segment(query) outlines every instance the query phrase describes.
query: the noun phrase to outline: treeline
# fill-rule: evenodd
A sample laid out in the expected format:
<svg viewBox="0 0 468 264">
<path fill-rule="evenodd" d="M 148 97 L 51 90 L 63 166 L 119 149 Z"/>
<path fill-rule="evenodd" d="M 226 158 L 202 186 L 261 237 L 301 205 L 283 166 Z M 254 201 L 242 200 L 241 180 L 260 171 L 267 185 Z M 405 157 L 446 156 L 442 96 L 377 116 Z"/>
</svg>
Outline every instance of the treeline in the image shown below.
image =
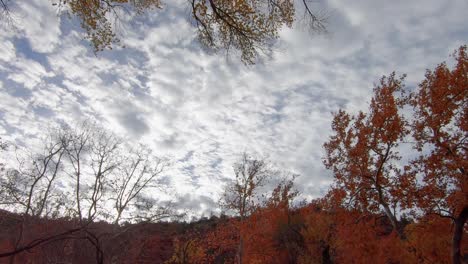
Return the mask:
<svg viewBox="0 0 468 264">
<path fill-rule="evenodd" d="M 174 253 L 168 263 L 239 263 L 239 241 L 242 241 L 242 263 L 451 263 L 451 220 L 434 216 L 426 217 L 417 222 L 407 219 L 402 223 L 406 239 L 402 239 L 393 230 L 390 221 L 385 216 L 340 208 L 332 208 L 323 200 L 319 200 L 297 209 L 288 208 L 285 203 L 272 203 L 268 206 L 260 208 L 243 222 L 238 218 L 211 221 L 209 228 L 196 226 L 186 233 L 178 234 L 174 239 Z M 467 244 L 465 240 L 464 245 L 465 253 Z"/>
<path fill-rule="evenodd" d="M 459 264 L 468 262 L 468 245 L 465 226 L 468 215 L 468 59 L 465 45 L 454 52 L 455 63 L 451 70 L 445 62 L 426 72 L 424 80 L 414 89 L 405 88 L 404 77 L 384 76 L 376 86 L 368 110 L 353 114 L 341 110 L 334 114 L 332 134 L 325 144 L 324 164 L 334 174 L 334 181 L 328 193 L 323 198 L 297 205 L 294 201 L 298 194 L 294 187 L 295 176 L 276 170 L 265 160 L 245 154 L 233 165 L 235 179 L 225 187 L 220 206 L 233 215 L 189 224 L 176 223 L 158 224 L 167 227 L 155 231 L 154 237 L 143 228 L 140 238 L 145 237 L 152 241 L 129 236 L 134 228 L 178 214 L 169 205 L 163 206 L 144 193 L 160 186 L 158 179 L 166 163 L 141 145 L 124 152 L 123 143 L 106 133 L 88 126 L 56 131 L 46 145 L 44 153 L 24 159 L 16 169 L 2 169 L 0 205 L 17 213 L 2 218 L 2 225 L 9 225 L 2 237 L 0 255 L 13 263 L 18 256 L 24 259 L 31 250 L 40 250 L 51 245 L 65 245 L 67 241 L 80 241 L 92 250 L 93 259 L 98 263 L 150 261 L 164 263 L 447 263 Z M 134 259 L 128 260 L 131 254 L 122 255 L 109 250 L 109 241 L 121 244 L 121 251 L 130 248 L 139 252 Z M 72 192 L 64 193 L 55 185 L 67 181 Z M 106 220 L 115 224 L 101 224 L 106 227 L 98 228 L 96 220 Z M 277 183 L 273 189 L 265 190 L 273 181 Z M 124 226 L 124 221 L 141 223 Z M 62 225 L 54 225 L 55 221 L 62 221 Z M 42 231 L 32 231 L 32 225 Z"/>
</svg>

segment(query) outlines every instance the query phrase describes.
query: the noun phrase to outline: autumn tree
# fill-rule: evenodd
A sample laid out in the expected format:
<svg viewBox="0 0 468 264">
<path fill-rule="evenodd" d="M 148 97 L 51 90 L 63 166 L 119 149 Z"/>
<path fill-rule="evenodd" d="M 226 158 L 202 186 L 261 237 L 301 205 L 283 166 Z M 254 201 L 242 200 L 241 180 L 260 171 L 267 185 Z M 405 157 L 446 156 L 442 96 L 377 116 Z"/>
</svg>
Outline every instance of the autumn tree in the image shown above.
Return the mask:
<svg viewBox="0 0 468 264">
<path fill-rule="evenodd" d="M 300 214 L 304 219 L 304 226 L 300 231 L 303 238 L 304 247 L 300 256 L 299 263 L 323 263 L 325 264 L 332 263 L 332 254 L 331 254 L 336 236 L 336 222 L 340 222 L 338 215 L 341 211 L 339 213 L 324 206 L 324 201 L 328 201 L 324 198 L 322 199 L 314 200 L 304 207 L 300 209 Z"/>
<path fill-rule="evenodd" d="M 238 263 L 282 263 L 287 262 L 296 263 L 301 249 L 302 237 L 300 232 L 301 226 L 300 219 L 293 211 L 292 201 L 300 194 L 294 187 L 294 181 L 297 175 L 277 170 L 263 159 L 255 158 L 244 152 L 240 159 L 234 165 L 235 180 L 227 185 L 221 203 L 224 208 L 236 213 L 236 217 L 230 220 L 228 225 L 218 229 L 218 237 L 224 237 L 226 243 L 218 247 L 225 249 L 232 245 L 233 237 L 237 243 L 235 260 Z M 278 184 L 272 189 L 267 189 L 265 185 L 274 182 Z"/>
<path fill-rule="evenodd" d="M 251 1 L 243 0 L 236 1 L 228 0 L 189 0 L 188 2 L 194 24 L 196 25 L 201 43 L 216 50 L 221 48 L 228 52 L 233 48 L 241 51 L 241 60 L 245 63 L 254 63 L 260 52 L 268 48 L 273 40 L 278 37 L 278 31 L 284 26 L 291 27 L 295 19 L 295 5 L 293 0 L 286 0 Z M 72 0 L 70 1 L 59 1 L 60 5 L 68 5 L 72 13 L 80 18 L 82 26 L 87 33 L 87 37 L 96 51 L 111 47 L 113 43 L 118 41 L 108 16 L 112 14 L 118 18 L 118 8 L 132 7 L 137 14 L 154 9 L 161 9 L 163 4 L 160 0 L 135 1 L 131 0 L 101 0 L 97 1 L 85 0 Z M 313 12 L 309 1 L 302 0 L 309 27 L 315 31 L 325 31 L 324 19 Z"/>
<path fill-rule="evenodd" d="M 172 257 L 164 264 L 196 264 L 207 263 L 207 254 L 205 253 L 206 245 L 207 240 L 201 236 L 198 232 L 194 231 L 191 233 L 187 233 L 175 238 L 174 239 L 174 251 Z"/>
<path fill-rule="evenodd" d="M 257 208 L 241 225 L 245 245 L 244 258 L 245 263 L 297 263 L 303 247 L 303 238 L 301 232 L 303 226 L 302 218 L 295 210 L 293 206 L 293 201 L 299 195 L 298 191 L 294 189 L 294 177 L 282 179 L 271 192 L 263 203 L 261 207 Z"/>
<path fill-rule="evenodd" d="M 451 244 L 453 229 L 451 225 L 451 219 L 440 217 L 434 214 L 431 214 L 420 217 L 417 222 L 409 224 L 405 229 L 407 236 L 408 247 L 412 252 L 417 263 L 436 263 L 447 264 L 452 263 L 451 251 L 447 249 L 451 249 Z M 465 242 L 465 248 L 468 244 L 468 242 Z"/>
<path fill-rule="evenodd" d="M 413 215 L 421 221 L 434 214 L 453 221 L 452 247 L 452 263 L 461 263 L 464 254 L 461 245 L 468 214 L 467 142 L 468 118 L 468 82 L 466 46 L 462 46 L 454 55 L 456 64 L 451 71 L 445 62 L 441 64 L 433 71 L 428 70 L 425 78 L 410 95 L 394 95 L 403 92 L 402 79 L 395 79 L 394 75 L 382 78 L 379 86 L 375 89 L 368 113 L 361 112 L 354 117 L 341 110 L 335 116 L 332 124 L 333 134 L 328 142 L 324 145 L 326 153 L 324 164 L 334 172 L 335 182 L 334 190 L 339 203 L 349 208 L 363 212 L 377 213 L 382 209 L 396 231 L 405 239 L 404 234 L 396 214 L 406 209 L 412 209 Z M 399 153 L 399 147 L 401 143 L 412 144 L 415 150 L 403 162 Z M 402 115 L 406 111 L 407 119 Z"/>
<path fill-rule="evenodd" d="M 468 217 L 468 147 L 467 143 L 468 135 L 468 67 L 467 46 L 462 46 L 454 55 L 456 64 L 451 71 L 446 63 L 439 64 L 434 71 L 427 70 L 425 79 L 419 84 L 419 88 L 412 94 L 410 103 L 415 109 L 414 120 L 411 126 L 413 136 L 416 142 L 415 149 L 421 152 L 419 156 L 408 168 L 410 174 L 422 176 L 422 185 L 418 194 L 418 206 L 427 214 L 435 214 L 452 220 L 454 224 L 452 243 L 452 263 L 462 263 L 462 252 L 460 246 L 464 231 L 464 226 Z"/>
<path fill-rule="evenodd" d="M 190 10 L 191 18 L 197 29 L 199 39 L 201 43 L 214 50 L 224 49 L 227 53 L 232 49 L 240 50 L 241 59 L 244 63 L 251 64 L 255 62 L 259 54 L 269 49 L 273 41 L 278 38 L 278 32 L 284 26 L 291 27 L 296 18 L 295 12 L 297 6 L 293 0 L 269 0 L 265 1 L 257 0 L 190 0 L 186 2 Z M 111 48 L 120 41 L 115 30 L 114 21 L 119 21 L 120 16 L 124 13 L 134 13 L 138 15 L 163 8 L 163 1 L 159 0 L 52 0 L 52 4 L 57 6 L 59 10 L 69 12 L 78 18 L 94 51 L 97 52 Z M 312 6 L 308 0 L 301 1 L 308 27 L 312 30 L 318 32 L 325 32 L 325 16 L 313 12 Z M 9 13 L 8 0 L 1 0 L 0 9 L 6 18 Z"/>
<path fill-rule="evenodd" d="M 333 171 L 334 175 L 336 188 L 343 190 L 346 206 L 364 212 L 378 213 L 382 210 L 390 221 L 395 231 L 403 238 L 403 233 L 395 210 L 404 209 L 411 205 L 407 192 L 414 187 L 414 178 L 407 174 L 403 174 L 397 163 L 401 158 L 398 148 L 409 132 L 406 126 L 407 122 L 400 112 L 408 99 L 400 94 L 403 92 L 403 78 L 396 78 L 394 73 L 388 77 L 383 77 L 374 89 L 374 94 L 367 113 L 360 112 L 356 115 L 351 115 L 342 110 L 335 114 L 332 126 L 333 134 L 324 146 L 326 155 L 324 161 L 325 166 Z"/>
<path fill-rule="evenodd" d="M 250 1 L 212 0 L 191 0 L 193 18 L 197 27 L 201 43 L 212 48 L 223 48 L 228 51 L 232 48 L 237 49 L 241 51 L 241 60 L 246 63 L 254 63 L 259 51 L 266 49 L 271 45 L 271 41 L 277 38 L 278 30 L 284 25 L 290 27 L 294 20 L 294 2 L 289 0 Z"/>
<path fill-rule="evenodd" d="M 234 263 L 238 262 L 237 257 L 239 246 L 239 240 L 240 236 L 239 227 L 239 221 L 236 219 L 227 219 L 227 221 L 221 221 L 214 227 L 203 237 L 206 260 L 205 262 L 212 263 Z"/>
</svg>

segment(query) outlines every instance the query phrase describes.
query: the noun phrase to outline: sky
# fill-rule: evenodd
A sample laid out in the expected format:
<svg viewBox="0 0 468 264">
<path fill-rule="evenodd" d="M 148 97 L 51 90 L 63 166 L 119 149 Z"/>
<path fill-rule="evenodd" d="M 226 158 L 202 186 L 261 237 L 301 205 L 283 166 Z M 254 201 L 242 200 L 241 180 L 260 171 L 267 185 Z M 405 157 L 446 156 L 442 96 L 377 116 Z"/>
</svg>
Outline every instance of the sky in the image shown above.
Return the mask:
<svg viewBox="0 0 468 264">
<path fill-rule="evenodd" d="M 14 27 L 0 27 L 0 138 L 28 147 L 44 137 L 45 127 L 60 124 L 76 125 L 85 120 L 95 120 L 107 129 L 128 140 L 145 144 L 161 156 L 170 158 L 172 165 L 165 172 L 176 192 L 180 206 L 205 214 L 214 210 L 225 183 L 234 177 L 232 165 L 242 152 L 246 151 L 265 158 L 277 167 L 301 175 L 295 180 L 303 198 L 311 199 L 325 195 L 333 176 L 322 165 L 323 144 L 331 134 L 332 113 L 342 109 L 353 113 L 367 109 L 374 85 L 381 77 L 395 71 L 398 75 L 407 73 L 406 85 L 411 88 L 423 79 L 425 71 L 448 59 L 455 49 L 468 42 L 468 0 L 418 0 L 412 1 L 338 0 L 318 1 L 312 6 L 328 13 L 328 34 L 311 34 L 301 25 L 282 29 L 270 57 L 264 57 L 257 65 L 245 66 L 235 54 L 227 58 L 224 53 L 216 54 L 200 46 L 190 19 L 186 0 L 165 1 L 164 8 L 138 17 L 126 17 L 117 25 L 123 46 L 94 55 L 76 19 L 58 15 L 54 6 L 47 0 L 13 1 Z"/>
</svg>

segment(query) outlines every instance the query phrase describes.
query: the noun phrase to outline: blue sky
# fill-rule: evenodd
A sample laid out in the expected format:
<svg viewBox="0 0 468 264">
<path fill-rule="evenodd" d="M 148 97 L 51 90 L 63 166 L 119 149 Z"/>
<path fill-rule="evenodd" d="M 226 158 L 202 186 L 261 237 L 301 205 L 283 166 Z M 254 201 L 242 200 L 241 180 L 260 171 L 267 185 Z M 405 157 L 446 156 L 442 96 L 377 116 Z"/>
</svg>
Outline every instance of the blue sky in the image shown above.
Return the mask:
<svg viewBox="0 0 468 264">
<path fill-rule="evenodd" d="M 340 108 L 353 112 L 367 109 L 373 86 L 381 76 L 395 71 L 408 74 L 406 85 L 412 87 L 423 78 L 425 70 L 449 59 L 448 55 L 468 40 L 468 20 L 465 12 L 468 8 L 467 0 L 382 1 L 366 0 L 349 1 L 339 0 L 319 1 L 315 6 L 329 11 L 328 35 L 310 35 L 302 26 L 282 30 L 271 57 L 254 66 L 244 66 L 235 54 L 228 58 L 223 53 L 214 54 L 200 47 L 188 17 L 186 1 L 166 1 L 164 8 L 137 18 L 125 16 L 117 28 L 125 47 L 103 52 L 95 56 L 86 42 L 76 20 L 58 16 L 50 1 L 43 0 L 18 1 L 12 6 L 16 20 L 15 28 L 1 28 L 0 33 L 0 136 L 4 139 L 31 147 L 44 135 L 44 127 L 62 123 L 73 125 L 88 119 L 96 120 L 122 137 L 151 146 L 155 152 L 172 159 L 172 166 L 165 172 L 179 194 L 180 204 L 199 212 L 207 212 L 214 208 L 224 183 L 233 176 L 232 163 L 241 152 L 248 151 L 264 156 L 279 167 L 302 175 L 296 180 L 304 198 L 321 197 L 332 180 L 321 161 L 323 144 L 329 136 L 332 113 Z"/>
</svg>

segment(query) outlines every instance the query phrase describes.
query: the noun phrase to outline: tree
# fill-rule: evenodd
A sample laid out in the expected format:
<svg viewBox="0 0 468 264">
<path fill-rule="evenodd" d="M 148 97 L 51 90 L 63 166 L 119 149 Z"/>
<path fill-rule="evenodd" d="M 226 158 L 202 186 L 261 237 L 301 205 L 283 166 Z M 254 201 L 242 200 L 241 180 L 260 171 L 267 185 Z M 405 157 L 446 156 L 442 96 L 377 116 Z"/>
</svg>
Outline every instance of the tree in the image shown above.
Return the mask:
<svg viewBox="0 0 468 264">
<path fill-rule="evenodd" d="M 390 221 L 395 231 L 403 238 L 403 233 L 396 214 L 396 209 L 403 209 L 410 206 L 408 192 L 414 188 L 414 178 L 407 174 L 403 174 L 397 164 L 401 157 L 398 151 L 398 147 L 409 133 L 406 126 L 407 122 L 400 112 L 407 101 L 405 96 L 395 97 L 404 90 L 402 82 L 404 77 L 397 79 L 394 73 L 388 77 L 384 77 L 380 80 L 380 84 L 374 88 L 374 95 L 371 101 L 368 113 L 360 112 L 354 117 L 342 110 L 335 114 L 332 126 L 333 134 L 328 142 L 324 144 L 326 154 L 324 161 L 325 166 L 334 172 L 336 188 L 344 191 L 347 207 L 356 209 L 362 212 L 378 213 L 382 209 Z"/>
<path fill-rule="evenodd" d="M 301 255 L 299 263 L 321 263 L 326 264 L 333 263 L 331 260 L 331 253 L 334 239 L 336 238 L 336 231 L 335 233 L 336 226 L 335 222 L 342 221 L 338 219 L 336 210 L 334 211 L 329 208 L 324 208 L 323 202 L 328 200 L 325 197 L 324 199 L 312 201 L 308 206 L 301 208 L 300 213 L 304 219 L 304 228 L 300 231 L 304 241 L 304 248 Z"/>
<path fill-rule="evenodd" d="M 261 1 L 201 0 L 192 0 L 192 14 L 196 24 L 201 42 L 209 47 L 216 48 L 223 48 L 228 50 L 232 47 L 242 51 L 241 60 L 247 63 L 253 63 L 258 55 L 258 52 L 268 47 L 273 39 L 277 38 L 278 30 L 284 25 L 291 27 L 294 18 L 294 8 L 293 1 L 287 0 L 277 0 Z"/>
<path fill-rule="evenodd" d="M 135 207 L 139 205 L 134 202 L 140 198 L 144 190 L 151 187 L 155 187 L 157 178 L 163 171 L 167 164 L 163 159 L 156 157 L 152 154 L 151 150 L 141 145 L 134 150 L 128 152 L 126 159 L 120 162 L 118 176 L 110 181 L 110 188 L 113 194 L 110 199 L 114 201 L 115 216 L 114 223 L 118 224 L 122 216 L 122 213 L 130 207 Z M 164 218 L 164 215 L 156 215 L 160 217 Z M 152 218 L 157 217 L 154 214 Z M 139 199 L 143 202 L 144 199 Z"/>
<path fill-rule="evenodd" d="M 104 191 L 110 175 L 118 168 L 120 161 L 118 155 L 120 141 L 115 136 L 100 129 L 89 123 L 85 123 L 80 128 L 61 131 L 60 138 L 66 149 L 68 160 L 71 166 L 71 172 L 67 173 L 74 183 L 74 203 L 76 207 L 72 210 L 81 223 L 84 221 L 91 222 L 95 220 L 98 215 L 98 210 L 103 200 Z"/>
<path fill-rule="evenodd" d="M 8 4 L 8 2 L 11 0 L 0 0 L 0 21 L 3 21 L 1 22 L 11 26 L 13 22 L 13 20 L 10 8 Z"/>
<path fill-rule="evenodd" d="M 258 192 L 259 188 L 265 184 L 271 174 L 267 164 L 264 160 L 252 158 L 248 153 L 243 153 L 239 161 L 234 164 L 233 166 L 235 177 L 234 181 L 227 185 L 225 189 L 221 203 L 224 208 L 229 210 L 233 210 L 236 214 L 240 216 L 241 220 L 245 219 L 248 215 L 254 211 L 256 207 L 260 205 L 258 198 L 259 193 Z"/>
<path fill-rule="evenodd" d="M 8 145 L 8 144 L 1 139 L 1 136 L 0 138 L 0 150 L 3 151 L 7 149 Z"/>
<path fill-rule="evenodd" d="M 87 221 L 83 222 L 83 209 L 79 206 L 83 199 L 82 194 L 80 190 L 83 164 L 82 155 L 88 150 L 93 152 L 97 149 L 88 149 L 86 144 L 90 137 L 87 129 L 78 136 L 68 131 L 59 131 L 48 136 L 46 140 L 43 153 L 26 155 L 27 157 L 19 160 L 19 167 L 8 171 L 1 184 L 3 196 L 1 203 L 13 208 L 22 215 L 17 234 L 17 238 L 12 251 L 0 254 L 0 257 L 11 256 L 11 262 L 14 262 L 15 255 L 32 248 L 68 237 L 74 239 L 83 236 L 95 246 L 97 263 L 102 263 L 102 252 L 97 237 L 86 229 L 95 218 L 97 200 L 100 195 L 101 184 L 100 171 L 97 172 L 96 180 L 92 188 L 93 194 L 90 199 Z M 79 225 L 58 233 L 44 237 L 32 239 L 28 242 L 23 242 L 31 218 L 47 217 L 55 218 L 72 211 L 79 217 Z M 65 159 L 69 160 L 74 173 L 68 174 L 76 179 L 76 198 L 77 210 L 67 206 L 66 195 L 57 188 L 57 182 L 64 179 L 66 174 L 64 170 L 67 166 Z"/>
<path fill-rule="evenodd" d="M 1 180 L 3 177 L 4 172 L 5 174 L 5 164 L 3 164 L 0 160 L 0 189 L 2 185 L 3 187 L 3 182 Z M 0 137 L 0 153 L 4 151 L 8 148 L 8 146 L 5 142 L 4 143 Z M 1 198 L 1 193 L 0 195 L 0 200 Z"/>
<path fill-rule="evenodd" d="M 453 233 L 451 225 L 451 220 L 447 218 L 443 218 L 433 214 L 429 214 L 417 220 L 419 222 L 410 224 L 405 230 L 407 234 L 409 244 L 416 258 L 418 263 L 441 263 L 448 264 L 452 262 L 451 253 L 451 242 L 451 234 Z M 468 246 L 468 243 L 464 244 Z"/>
<path fill-rule="evenodd" d="M 22 213 L 27 216 L 46 217 L 51 215 L 51 201 L 53 188 L 59 172 L 64 152 L 64 148 L 60 145 L 62 144 L 52 141 L 50 137 L 45 146 L 43 153 L 35 154 L 28 154 L 27 160 L 19 159 L 19 168 L 11 170 L 7 170 L 0 180 L 0 186 L 2 195 L 0 203 L 17 211 Z"/>
<path fill-rule="evenodd" d="M 451 71 L 445 63 L 438 65 L 434 71 L 428 70 L 425 78 L 411 94 L 397 97 L 393 94 L 403 91 L 402 78 L 398 80 L 392 76 L 382 78 L 380 84 L 375 90 L 368 114 L 360 112 L 357 116 L 352 116 L 341 110 L 335 115 L 332 127 L 334 133 L 324 146 L 326 153 L 324 164 L 334 172 L 335 182 L 334 191 L 339 203 L 363 213 L 377 213 L 381 207 L 401 238 L 405 238 L 401 224 L 396 216 L 396 212 L 406 209 L 413 209 L 413 215 L 421 221 L 435 215 L 453 220 L 452 246 L 451 251 L 452 263 L 457 264 L 462 263 L 463 253 L 461 247 L 462 240 L 468 215 L 468 177 L 467 173 L 468 159 L 467 151 L 468 125 L 468 64 L 466 46 L 461 46 L 454 56 L 457 63 Z M 398 152 L 400 143 L 412 143 L 415 151 L 411 156 L 417 156 L 404 164 Z M 405 111 L 409 118 L 402 117 Z M 408 106 L 414 107 L 412 113 Z"/>
<path fill-rule="evenodd" d="M 65 152 L 63 145 L 56 141 L 50 136 L 45 145 L 43 153 L 37 154 L 28 154 L 28 160 L 20 160 L 18 169 L 14 170 L 7 170 L 0 180 L 0 187 L 1 197 L 0 204 L 21 213 L 21 217 L 16 239 L 14 243 L 14 250 L 18 250 L 24 238 L 24 233 L 29 222 L 29 217 L 46 217 L 56 213 L 60 208 L 60 204 L 54 197 L 54 187 L 60 168 L 62 159 Z M 10 260 L 14 262 L 14 254 Z"/>
<path fill-rule="evenodd" d="M 302 219 L 298 213 L 294 210 L 292 203 L 299 193 L 294 188 L 294 182 L 295 176 L 282 179 L 272 191 L 267 200 L 248 217 L 241 226 L 245 240 L 244 263 L 298 263 L 299 256 L 303 245 L 303 238 L 301 233 L 302 225 Z"/>
<path fill-rule="evenodd" d="M 221 201 L 223 208 L 234 211 L 239 217 L 240 224 L 242 224 L 247 217 L 259 206 L 258 194 L 259 195 L 258 191 L 260 187 L 264 185 L 269 176 L 271 176 L 267 164 L 264 160 L 254 159 L 246 153 L 243 153 L 239 161 L 234 164 L 235 180 L 226 186 L 224 194 Z M 240 234 L 239 242 L 237 252 L 237 263 L 242 263 L 244 243 L 242 234 Z"/>
<path fill-rule="evenodd" d="M 206 263 L 207 261 L 203 246 L 207 241 L 200 240 L 200 234 L 195 232 L 186 234 L 182 236 L 174 238 L 174 252 L 172 256 L 165 264 L 187 264 L 191 263 L 195 264 L 202 263 Z"/>
<path fill-rule="evenodd" d="M 250 64 L 254 63 L 261 52 L 269 49 L 273 40 L 278 39 L 278 31 L 284 26 L 291 27 L 295 19 L 295 5 L 293 0 L 202 0 L 187 0 L 191 15 L 198 32 L 198 36 L 202 44 L 215 50 L 223 49 L 228 52 L 233 48 L 241 51 L 241 60 L 245 63 Z M 119 40 L 114 28 L 113 21 L 118 20 L 122 12 L 132 12 L 140 14 L 162 8 L 164 3 L 160 0 L 54 0 L 52 4 L 58 6 L 59 10 L 66 10 L 78 18 L 94 51 L 98 52 L 107 49 L 111 49 L 113 45 L 118 44 Z M 325 32 L 325 17 L 313 13 L 309 0 L 303 0 L 302 2 L 308 26 L 314 31 Z M 8 0 L 1 0 L 0 7 L 5 16 L 9 15 Z"/>
<path fill-rule="evenodd" d="M 453 220 L 455 227 L 453 231 L 452 254 L 452 263 L 461 263 L 462 255 L 460 246 L 464 230 L 464 226 L 468 218 L 468 148 L 467 144 L 468 134 L 468 65 L 467 46 L 462 46 L 454 55 L 456 62 L 454 69 L 450 70 L 445 63 L 438 65 L 434 71 L 427 71 L 425 80 L 420 83 L 419 89 L 412 94 L 410 103 L 415 108 L 414 121 L 411 127 L 413 136 L 416 142 L 415 148 L 420 152 L 420 157 L 413 161 L 408 169 L 410 174 L 422 176 L 422 186 L 419 193 L 418 206 L 428 214 L 436 214 Z"/>
<path fill-rule="evenodd" d="M 138 145 L 132 152 L 126 152 L 120 139 L 114 135 L 88 122 L 75 129 L 63 128 L 53 132 L 47 139 L 42 153 L 29 155 L 25 158 L 19 160 L 18 168 L 9 170 L 0 177 L 0 204 L 3 208 L 16 210 L 22 217 L 19 222 L 17 237 L 12 250 L 4 253 L 0 253 L 0 257 L 14 256 L 19 253 L 60 240 L 69 239 L 85 239 L 93 245 L 96 251 L 96 262 L 103 263 L 104 257 L 100 238 L 89 226 L 99 219 L 113 218 L 117 224 L 124 213 L 132 207 L 137 209 L 134 221 L 142 219 L 154 221 L 170 216 L 171 210 L 167 207 L 159 207 L 155 209 L 154 204 L 149 205 L 149 201 L 145 201 L 141 195 L 149 188 L 157 187 L 160 183 L 153 181 L 161 173 L 166 163 L 150 155 L 151 151 Z M 77 220 L 74 225 L 67 229 L 41 237 L 31 238 L 26 242 L 25 235 L 30 218 L 51 218 L 68 217 Z M 58 187 L 59 183 L 69 182 L 72 188 L 72 193 Z M 115 216 L 107 210 L 110 201 L 115 201 Z"/>
<path fill-rule="evenodd" d="M 222 203 L 223 207 L 237 213 L 234 217 L 218 223 L 209 234 L 202 238 L 206 245 L 205 250 L 205 262 L 224 263 L 297 263 L 302 245 L 301 224 L 301 218 L 292 210 L 292 200 L 297 197 L 298 193 L 294 188 L 294 180 L 297 175 L 281 174 L 271 169 L 269 165 L 264 160 L 260 160 L 243 153 L 239 161 L 234 164 L 236 179 L 226 187 Z M 273 177 L 280 176 L 277 186 L 271 191 L 261 187 Z"/>
<path fill-rule="evenodd" d="M 296 263 L 298 258 L 302 236 L 300 232 L 300 221 L 292 211 L 292 201 L 297 197 L 298 193 L 294 188 L 294 181 L 297 176 L 272 169 L 270 164 L 264 160 L 253 157 L 244 152 L 239 160 L 234 164 L 235 179 L 225 187 L 225 191 L 221 203 L 223 208 L 235 212 L 237 217 L 231 220 L 228 225 L 219 227 L 216 240 L 222 237 L 225 243 L 217 245 L 225 251 L 233 248 L 233 238 L 237 243 L 235 247 L 236 255 L 234 260 L 238 263 L 281 263 L 285 261 L 291 263 Z M 279 182 L 271 191 L 263 188 L 266 183 L 274 180 Z"/>
</svg>

